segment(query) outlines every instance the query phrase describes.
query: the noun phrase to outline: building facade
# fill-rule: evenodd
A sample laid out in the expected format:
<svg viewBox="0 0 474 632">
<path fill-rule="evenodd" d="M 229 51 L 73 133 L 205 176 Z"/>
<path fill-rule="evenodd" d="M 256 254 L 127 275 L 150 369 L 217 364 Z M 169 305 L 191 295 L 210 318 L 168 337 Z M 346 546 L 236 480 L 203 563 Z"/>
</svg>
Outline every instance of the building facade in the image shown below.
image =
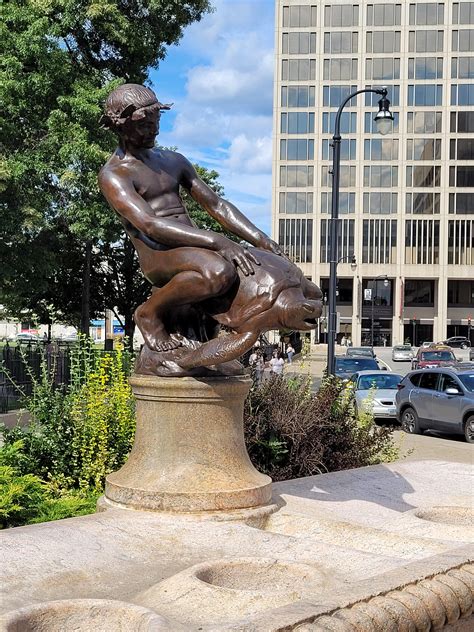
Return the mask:
<svg viewBox="0 0 474 632">
<path fill-rule="evenodd" d="M 379 136 L 373 122 L 379 97 L 371 94 L 360 95 L 347 105 L 342 116 L 339 249 L 337 308 L 340 315 L 340 336 L 350 337 L 354 345 L 370 344 L 373 331 L 375 344 L 420 343 L 425 340 L 441 340 L 454 335 L 468 335 L 474 344 L 474 2 L 354 1 L 276 0 L 276 54 L 274 104 L 273 193 L 273 236 L 327 295 L 329 271 L 329 222 L 331 206 L 332 139 L 336 110 L 348 93 L 364 88 L 386 86 L 395 120 L 391 134 Z M 324 313 L 315 339 L 325 340 Z M 354 254 L 357 266 L 350 265 Z"/>
</svg>

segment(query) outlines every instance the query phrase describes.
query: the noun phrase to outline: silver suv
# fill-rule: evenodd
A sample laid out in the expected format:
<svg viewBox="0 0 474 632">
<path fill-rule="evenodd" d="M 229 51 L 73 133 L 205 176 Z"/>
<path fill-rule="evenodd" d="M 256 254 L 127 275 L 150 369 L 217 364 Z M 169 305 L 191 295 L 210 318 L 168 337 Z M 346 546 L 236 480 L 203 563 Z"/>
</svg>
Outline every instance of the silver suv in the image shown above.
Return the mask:
<svg viewBox="0 0 474 632">
<path fill-rule="evenodd" d="M 474 364 L 465 363 L 450 367 L 417 370 L 407 374 L 398 386 L 398 390 L 395 398 L 397 410 L 397 417 L 405 431 L 411 433 L 421 433 L 425 430 L 430 429 L 453 433 L 462 433 L 468 443 L 474 443 Z"/>
</svg>

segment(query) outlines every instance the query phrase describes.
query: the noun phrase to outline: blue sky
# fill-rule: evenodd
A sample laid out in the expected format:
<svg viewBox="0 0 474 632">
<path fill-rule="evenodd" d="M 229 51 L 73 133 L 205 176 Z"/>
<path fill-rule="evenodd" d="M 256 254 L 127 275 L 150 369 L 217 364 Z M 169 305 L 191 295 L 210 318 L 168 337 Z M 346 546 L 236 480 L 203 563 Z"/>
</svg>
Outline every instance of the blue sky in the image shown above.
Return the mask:
<svg viewBox="0 0 474 632">
<path fill-rule="evenodd" d="M 174 146 L 190 160 L 220 172 L 219 180 L 225 189 L 225 198 L 233 202 L 258 226 L 269 233 L 271 221 L 271 170 L 274 30 L 274 0 L 213 0 L 215 12 L 187 28 L 179 45 L 171 47 L 158 70 L 151 73 L 152 86 L 163 103 L 174 103 L 173 109 L 162 116 L 159 143 L 166 146 Z"/>
</svg>

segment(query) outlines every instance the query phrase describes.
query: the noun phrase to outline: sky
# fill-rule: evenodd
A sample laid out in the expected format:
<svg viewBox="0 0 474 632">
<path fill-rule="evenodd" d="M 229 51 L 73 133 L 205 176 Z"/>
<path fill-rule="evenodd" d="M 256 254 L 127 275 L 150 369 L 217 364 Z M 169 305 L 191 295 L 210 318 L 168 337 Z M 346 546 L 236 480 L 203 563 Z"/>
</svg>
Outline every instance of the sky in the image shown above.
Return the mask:
<svg viewBox="0 0 474 632">
<path fill-rule="evenodd" d="M 224 197 L 233 203 L 263 231 L 270 233 L 271 213 L 272 120 L 274 47 L 274 0 L 213 0 L 215 11 L 187 28 L 178 46 L 169 47 L 167 56 L 150 75 L 152 86 L 162 103 L 174 103 L 172 110 L 163 114 L 160 124 L 159 145 L 175 147 L 190 160 L 219 173 L 219 181 L 224 187 Z"/>
</svg>

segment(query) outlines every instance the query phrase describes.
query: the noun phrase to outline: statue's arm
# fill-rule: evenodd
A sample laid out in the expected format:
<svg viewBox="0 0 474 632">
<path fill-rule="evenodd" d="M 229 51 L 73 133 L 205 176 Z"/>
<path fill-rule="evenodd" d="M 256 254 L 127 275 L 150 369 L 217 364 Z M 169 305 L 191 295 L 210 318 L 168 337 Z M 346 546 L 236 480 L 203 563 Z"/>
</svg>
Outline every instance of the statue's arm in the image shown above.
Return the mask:
<svg viewBox="0 0 474 632">
<path fill-rule="evenodd" d="M 128 174 L 121 174 L 111 170 L 103 169 L 99 175 L 99 185 L 101 190 L 111 207 L 137 230 L 158 243 L 172 247 L 199 247 L 217 251 L 223 249 L 225 237 L 203 230 L 174 221 L 169 218 L 156 217 L 151 207 L 136 191 L 131 178 Z"/>
<path fill-rule="evenodd" d="M 231 203 L 221 198 L 205 183 L 201 180 L 190 162 L 181 156 L 182 164 L 182 174 L 181 183 L 189 192 L 192 197 L 222 226 L 227 230 L 244 240 L 257 247 L 272 251 L 278 254 L 282 254 L 280 246 L 270 239 L 266 234 L 261 231 L 249 220 Z"/>
</svg>

